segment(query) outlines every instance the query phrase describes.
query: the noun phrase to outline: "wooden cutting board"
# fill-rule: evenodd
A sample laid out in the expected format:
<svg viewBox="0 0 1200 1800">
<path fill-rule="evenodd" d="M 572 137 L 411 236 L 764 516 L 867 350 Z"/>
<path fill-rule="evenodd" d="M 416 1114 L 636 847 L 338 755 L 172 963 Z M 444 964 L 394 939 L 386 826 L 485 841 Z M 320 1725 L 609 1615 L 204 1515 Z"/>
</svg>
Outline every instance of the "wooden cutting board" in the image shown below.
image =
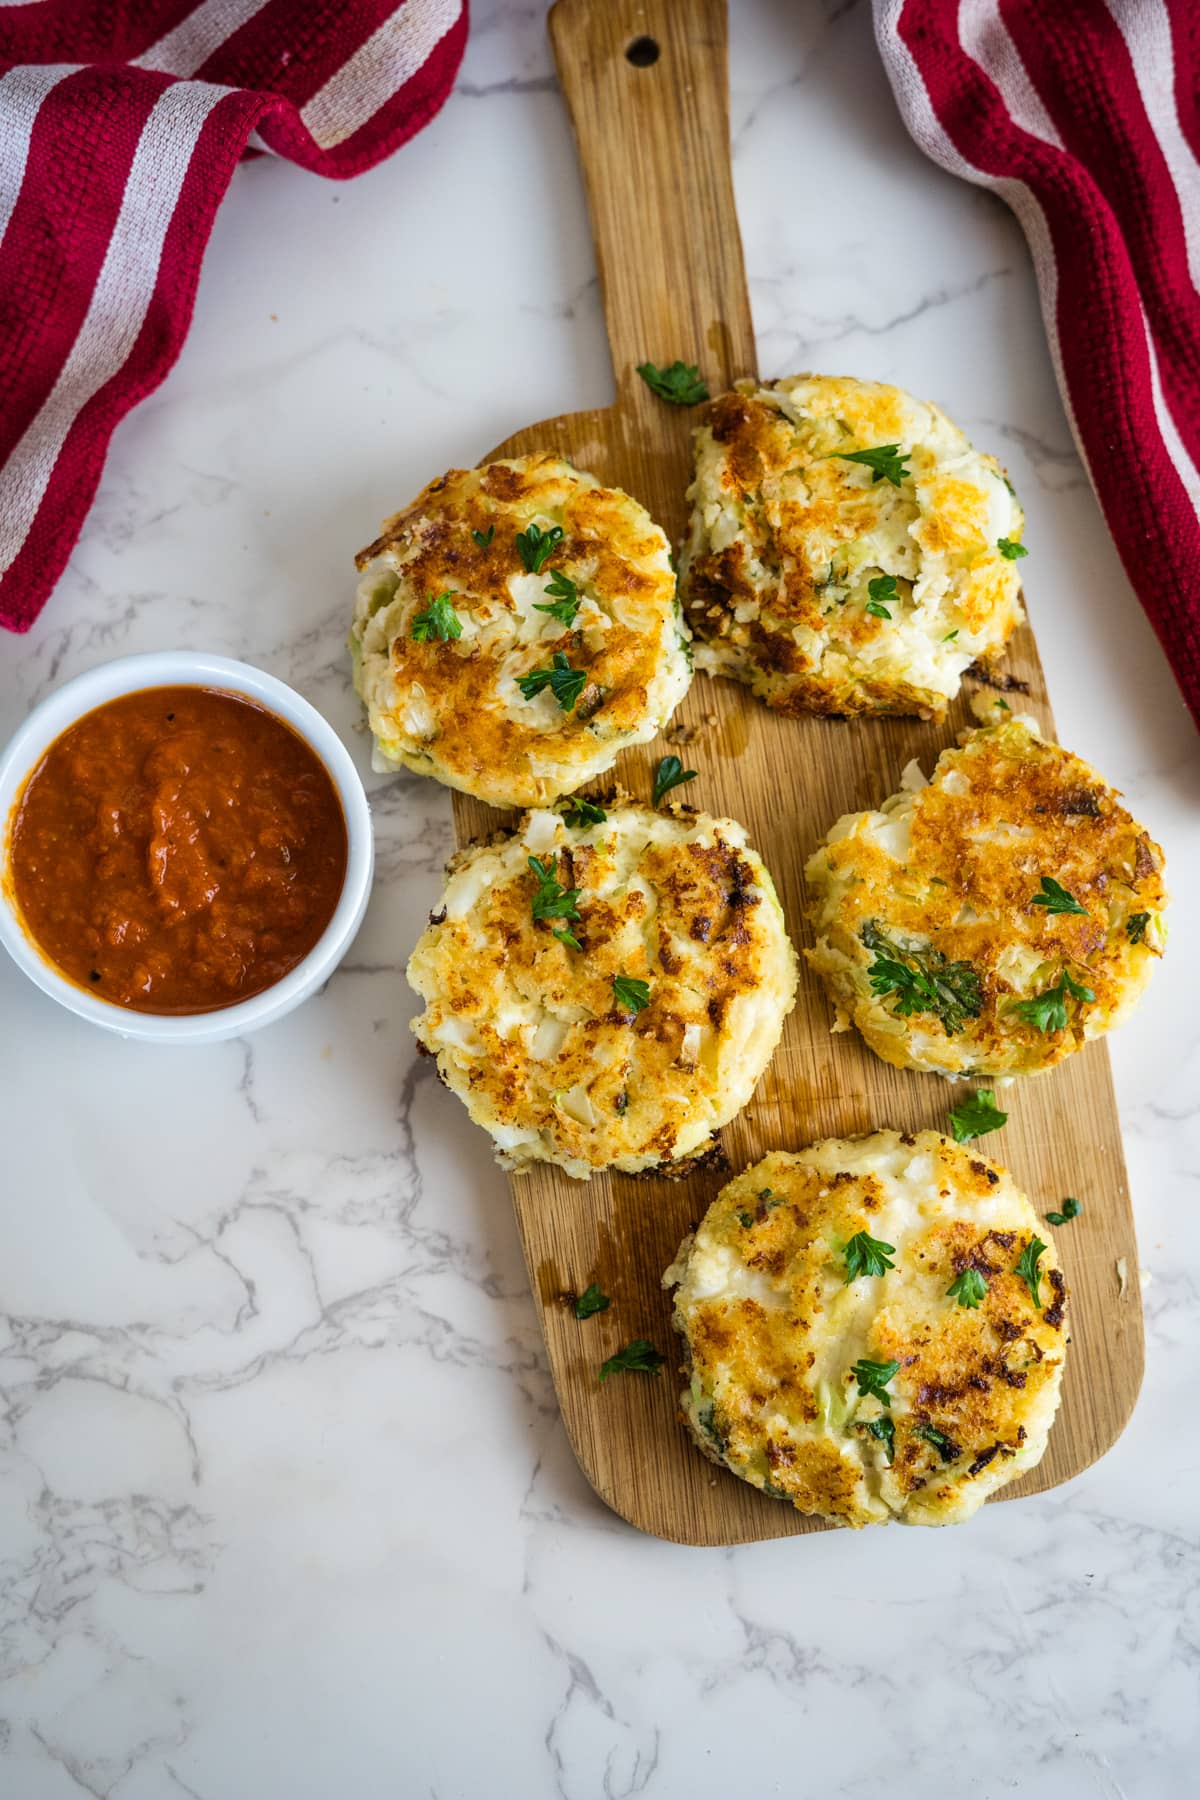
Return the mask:
<svg viewBox="0 0 1200 1800">
<path fill-rule="evenodd" d="M 713 394 L 757 366 L 730 172 L 726 0 L 557 0 L 549 30 L 586 178 L 618 398 L 612 408 L 562 415 L 514 434 L 493 456 L 552 450 L 640 499 L 678 545 L 684 530 L 694 412 L 657 401 L 635 372 L 641 360 L 698 362 Z M 710 1170 L 678 1183 L 616 1175 L 579 1183 L 543 1166 L 511 1181 L 512 1195 L 566 1429 L 586 1477 L 611 1508 L 640 1529 L 683 1544 L 728 1544 L 823 1529 L 708 1463 L 691 1445 L 676 1417 L 678 1351 L 660 1275 L 724 1179 Z M 1013 1170 L 1041 1214 L 1072 1193 L 1083 1202 L 1082 1218 L 1056 1235 L 1071 1287 L 1071 1347 L 1060 1416 L 1041 1467 L 1004 1491 L 1004 1498 L 1048 1489 L 1076 1474 L 1109 1449 L 1130 1416 L 1142 1378 L 1143 1336 L 1134 1230 L 1107 1050 L 1096 1043 L 1046 1076 L 1012 1086 L 1001 1097 L 1011 1121 L 982 1147 Z M 734 684 L 699 676 L 674 720 L 696 733 L 679 751 L 700 776 L 685 792 L 689 804 L 742 821 L 775 877 L 796 946 L 809 942 L 803 873 L 806 858 L 838 815 L 874 805 L 897 788 L 902 767 L 915 756 L 926 770 L 971 719 L 964 696 L 941 727 L 910 720 L 780 719 Z M 881 1127 L 946 1129 L 947 1108 L 961 1095 L 938 1077 L 893 1070 L 868 1051 L 855 1032 L 830 1036 L 831 1006 L 803 961 L 797 1007 L 749 1107 L 722 1134 L 734 1170 L 771 1150 Z M 1007 668 L 1030 688 L 1023 705 L 1053 732 L 1036 645 L 1027 626 L 1014 638 Z M 653 1340 L 669 1359 L 660 1376 L 628 1375 L 598 1383 L 600 1362 L 639 1335 Z M 662 739 L 622 755 L 614 776 L 648 802 L 654 766 L 672 746 Z M 460 844 L 495 831 L 503 816 L 457 793 L 453 805 Z M 580 1324 L 563 1297 L 595 1280 L 614 1300 L 608 1311 Z"/>
</svg>

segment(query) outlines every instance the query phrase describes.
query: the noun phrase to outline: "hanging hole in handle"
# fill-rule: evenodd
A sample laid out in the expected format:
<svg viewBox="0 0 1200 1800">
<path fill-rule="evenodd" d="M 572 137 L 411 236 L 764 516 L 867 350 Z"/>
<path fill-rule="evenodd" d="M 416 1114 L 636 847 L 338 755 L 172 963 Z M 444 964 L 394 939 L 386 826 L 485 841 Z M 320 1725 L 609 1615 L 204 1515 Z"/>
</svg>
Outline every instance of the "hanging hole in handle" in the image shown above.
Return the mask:
<svg viewBox="0 0 1200 1800">
<path fill-rule="evenodd" d="M 660 46 L 653 37 L 643 36 L 632 41 L 626 49 L 626 58 L 634 67 L 645 68 L 652 66 L 658 61 L 660 54 Z"/>
</svg>

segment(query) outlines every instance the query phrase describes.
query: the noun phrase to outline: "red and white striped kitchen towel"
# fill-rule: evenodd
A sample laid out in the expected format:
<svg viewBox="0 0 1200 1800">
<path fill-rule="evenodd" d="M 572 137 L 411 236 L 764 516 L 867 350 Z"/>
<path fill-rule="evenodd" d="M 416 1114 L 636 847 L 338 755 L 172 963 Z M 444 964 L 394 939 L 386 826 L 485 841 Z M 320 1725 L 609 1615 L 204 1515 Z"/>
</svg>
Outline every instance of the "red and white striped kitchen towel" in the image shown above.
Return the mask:
<svg viewBox="0 0 1200 1800">
<path fill-rule="evenodd" d="M 111 432 L 127 411 L 161 382 L 179 353 L 189 324 L 199 270 L 217 207 L 247 146 L 266 148 L 320 174 L 346 178 L 374 165 L 419 130 L 445 101 L 463 54 L 468 23 L 466 0 L 120 0 L 88 7 L 73 0 L 29 0 L 0 7 L 0 624 L 20 631 L 32 624 L 66 563 L 98 483 Z"/>
<path fill-rule="evenodd" d="M 874 0 L 877 39 L 907 127 L 922 150 L 948 170 L 998 193 L 1015 211 L 1032 249 L 1050 346 L 1068 418 L 1126 570 L 1166 651 L 1194 718 L 1200 719 L 1200 0 Z"/>
</svg>

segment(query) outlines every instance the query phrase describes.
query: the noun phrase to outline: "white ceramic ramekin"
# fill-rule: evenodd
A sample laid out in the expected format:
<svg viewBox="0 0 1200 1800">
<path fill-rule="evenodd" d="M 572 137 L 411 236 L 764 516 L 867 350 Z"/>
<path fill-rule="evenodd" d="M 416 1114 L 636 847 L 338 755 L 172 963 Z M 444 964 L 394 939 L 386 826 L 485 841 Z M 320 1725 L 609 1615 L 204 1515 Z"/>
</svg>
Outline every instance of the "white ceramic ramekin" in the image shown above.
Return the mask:
<svg viewBox="0 0 1200 1800">
<path fill-rule="evenodd" d="M 164 686 L 211 687 L 245 695 L 285 720 L 317 753 L 333 781 L 344 812 L 348 837 L 348 863 L 343 889 L 330 923 L 310 953 L 282 980 L 252 998 L 215 1011 L 177 1016 L 140 1013 L 110 1003 L 67 979 L 39 951 L 23 927 L 6 882 L 0 882 L 0 941 L 19 966 L 42 991 L 79 1016 L 127 1038 L 163 1043 L 194 1045 L 236 1037 L 278 1020 L 322 986 L 344 956 L 362 923 L 371 887 L 374 859 L 372 828 L 367 798 L 351 757 L 328 722 L 295 691 L 271 675 L 237 660 L 187 651 L 133 655 L 104 664 L 62 685 L 35 708 L 0 754 L 0 847 L 7 845 L 11 812 L 25 779 L 54 740 L 81 716 L 123 694 Z"/>
</svg>

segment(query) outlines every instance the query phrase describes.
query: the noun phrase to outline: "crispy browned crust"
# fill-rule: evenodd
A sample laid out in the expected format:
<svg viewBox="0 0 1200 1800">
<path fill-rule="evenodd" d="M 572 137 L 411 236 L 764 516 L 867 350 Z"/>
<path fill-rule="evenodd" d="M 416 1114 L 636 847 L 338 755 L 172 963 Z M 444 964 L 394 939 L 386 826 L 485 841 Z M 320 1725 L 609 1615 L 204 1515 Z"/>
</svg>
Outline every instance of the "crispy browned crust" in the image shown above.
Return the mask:
<svg viewBox="0 0 1200 1800">
<path fill-rule="evenodd" d="M 683 1172 L 721 1154 L 719 1144 L 704 1142 L 680 1156 L 679 1129 L 701 1111 L 719 1109 L 721 1084 L 729 1073 L 708 1056 L 687 1067 L 681 1056 L 688 1026 L 721 1034 L 737 1001 L 760 990 L 766 968 L 779 980 L 780 941 L 785 947 L 787 977 L 794 980 L 776 904 L 765 899 L 759 870 L 740 846 L 725 839 L 718 821 L 707 838 L 667 837 L 647 843 L 637 862 L 637 881 L 616 889 L 603 837 L 596 847 L 572 835 L 563 853 L 549 858 L 563 887 L 580 889 L 579 916 L 569 927 L 583 948 L 575 950 L 552 936 L 557 920 L 533 920 L 531 902 L 537 883 L 521 853 L 511 875 L 493 880 L 466 917 L 446 917 L 441 907 L 414 952 L 409 974 L 428 1004 L 414 1028 L 423 1042 L 433 1045 L 447 1016 L 469 1022 L 478 1037 L 479 1053 L 459 1059 L 451 1082 L 486 1126 L 540 1131 L 563 1155 L 601 1169 L 621 1159 L 648 1155 Z M 553 1062 L 532 1060 L 525 1036 L 498 1020 L 517 997 L 552 1018 L 575 1018 Z M 612 981 L 616 974 L 648 981 L 652 1003 L 634 1016 L 614 1003 Z M 561 1109 L 560 1097 L 573 1089 L 587 1094 L 596 1122 L 584 1124 Z M 479 852 L 458 854 L 452 868 L 463 872 Z M 781 1017 L 792 1001 L 790 985 L 777 1001 Z M 626 808 L 626 815 L 656 819 L 646 808 Z"/>
<path fill-rule="evenodd" d="M 452 470 L 430 483 L 354 560 L 361 571 L 380 559 L 398 571 L 408 600 L 390 643 L 390 711 L 401 720 L 416 695 L 423 712 L 433 714 L 427 747 L 441 779 L 496 803 L 535 804 L 577 784 L 571 779 L 572 757 L 594 755 L 597 739 L 621 740 L 646 726 L 649 694 L 663 657 L 664 631 L 674 644 L 674 586 L 664 534 L 628 495 L 596 485 L 550 454 L 468 470 Z M 552 648 L 566 651 L 572 668 L 587 670 L 588 682 L 573 709 L 561 713 L 551 733 L 504 704 L 497 692 L 498 675 L 512 643 L 508 624 L 517 614 L 507 582 L 523 571 L 514 540 L 532 521 L 547 516 L 561 517 L 563 536 L 544 568 L 573 572 L 604 605 L 610 621 L 599 642 L 576 629 L 549 646 L 530 644 L 521 671 L 549 665 Z M 445 592 L 484 629 L 480 636 L 445 642 L 413 639 L 410 620 L 431 598 Z M 490 532 L 491 541 L 481 546 L 472 534 Z M 536 772 L 559 762 L 561 773 Z"/>
<path fill-rule="evenodd" d="M 700 450 L 706 428 L 725 455 L 720 477 L 721 500 L 743 516 L 742 533 L 715 549 L 699 521 L 710 494 L 694 491 L 696 510 L 680 579 L 686 616 L 698 637 L 729 652 L 734 660 L 720 671 L 748 682 L 768 705 L 785 715 L 891 713 L 942 717 L 946 698 L 891 671 L 878 677 L 855 654 L 891 627 L 860 608 L 829 605 L 827 572 L 813 569 L 809 547 L 816 541 L 848 544 L 877 527 L 883 506 L 908 505 L 919 543 L 961 561 L 959 604 L 971 627 L 1010 617 L 1005 636 L 1021 616 L 1015 600 L 1020 584 L 1014 565 L 993 554 L 980 554 L 969 523 L 978 508 L 978 488 L 945 473 L 937 476 L 937 514 L 923 518 L 889 486 L 863 488 L 849 465 L 829 456 L 838 442 L 837 407 L 853 412 L 854 439 L 865 445 L 905 439 L 910 425 L 897 389 L 827 377 L 833 436 L 805 438 L 769 396 L 787 384 L 722 394 L 711 403 L 697 439 Z M 797 642 L 796 629 L 812 634 L 837 655 L 817 662 L 810 644 Z M 935 458 L 919 446 L 911 451 L 913 475 L 930 475 Z M 796 477 L 803 478 L 802 499 L 796 496 Z"/>
<path fill-rule="evenodd" d="M 800 1154 L 773 1153 L 722 1189 L 697 1234 L 707 1252 L 724 1251 L 766 1286 L 759 1298 L 721 1292 L 694 1303 L 675 1320 L 685 1335 L 687 1370 L 713 1398 L 711 1426 L 696 1439 L 714 1459 L 791 1500 L 798 1509 L 860 1526 L 873 1516 L 864 1503 L 861 1446 L 870 1449 L 864 1423 L 822 1424 L 820 1381 L 853 1400 L 858 1392 L 848 1365 L 859 1357 L 902 1366 L 890 1384 L 896 1455 L 883 1483 L 889 1509 L 902 1513 L 912 1495 L 934 1514 L 958 1510 L 962 1489 L 997 1458 L 1012 1459 L 1026 1442 L 1026 1427 L 1060 1374 L 1065 1350 L 1065 1284 L 1052 1244 L 1040 1257 L 1042 1309 L 1035 1308 L 1027 1284 L 1013 1270 L 1039 1223 L 1004 1171 L 981 1155 L 928 1131 L 907 1142 L 933 1158 L 932 1188 L 950 1201 L 942 1216 L 920 1221 L 904 1237 L 885 1221 L 885 1189 L 876 1175 L 813 1168 Z M 896 1243 L 895 1270 L 861 1284 L 874 1313 L 843 1367 L 829 1353 L 844 1326 L 831 1321 L 831 1310 L 843 1302 L 843 1246 L 859 1230 Z M 980 1271 L 989 1285 L 978 1310 L 957 1305 L 945 1292 L 968 1267 Z M 1002 1227 L 985 1223 L 1001 1181 L 1006 1183 Z M 936 1431 L 947 1443 L 935 1445 L 924 1432 Z M 882 1416 L 872 1401 L 866 1416 Z"/>
<path fill-rule="evenodd" d="M 1157 951 L 1132 941 L 1124 923 L 1131 914 L 1161 912 L 1167 902 L 1162 851 L 1088 763 L 1014 722 L 969 733 L 960 747 L 943 752 L 930 785 L 916 793 L 911 812 L 911 846 L 902 868 L 868 833 L 855 830 L 817 853 L 808 869 L 821 941 L 809 957 L 829 977 L 824 943 L 851 960 L 856 974 L 833 977 L 834 991 L 868 1033 L 874 1001 L 865 995 L 865 971 L 874 958 L 861 936 L 871 921 L 901 943 L 927 941 L 950 962 L 968 962 L 981 978 L 982 1011 L 956 1034 L 969 1067 L 987 1074 L 1051 1067 L 1117 1018 L 1146 980 Z M 1044 1033 L 1013 1009 L 1030 993 L 1014 985 L 1013 946 L 1034 957 L 1043 971 L 1033 982 L 1034 993 L 1054 986 L 1064 969 L 1096 995 L 1093 1002 L 1069 1005 L 1066 1030 Z M 1086 909 L 1085 915 L 1057 913 L 1033 902 L 1049 875 Z M 855 880 L 841 892 L 832 921 L 824 911 L 824 884 L 852 871 Z M 919 1014 L 913 1027 L 941 1032 L 937 1019 Z"/>
</svg>

